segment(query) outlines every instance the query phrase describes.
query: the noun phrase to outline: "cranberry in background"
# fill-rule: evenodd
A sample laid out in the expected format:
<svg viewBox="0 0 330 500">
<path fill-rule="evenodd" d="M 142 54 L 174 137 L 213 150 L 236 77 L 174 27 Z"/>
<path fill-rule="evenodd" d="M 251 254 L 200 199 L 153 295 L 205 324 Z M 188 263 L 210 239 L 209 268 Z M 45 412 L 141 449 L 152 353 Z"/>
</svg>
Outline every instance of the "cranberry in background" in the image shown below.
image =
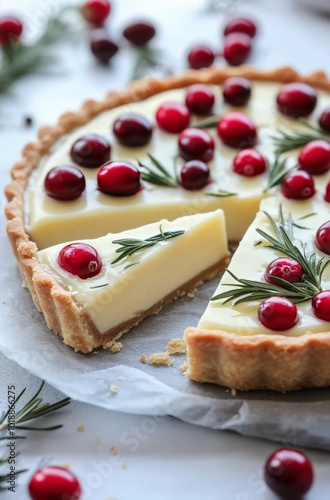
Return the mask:
<svg viewBox="0 0 330 500">
<path fill-rule="evenodd" d="M 82 5 L 80 9 L 82 14 L 86 21 L 92 24 L 102 26 L 108 17 L 111 11 L 111 3 L 107 0 L 89 0 Z"/>
<path fill-rule="evenodd" d="M 138 47 L 142 46 L 146 44 L 155 37 L 156 33 L 156 29 L 153 24 L 147 21 L 139 21 L 130 24 L 124 29 L 123 34 L 124 38 L 133 45 Z"/>
<path fill-rule="evenodd" d="M 18 41 L 23 31 L 23 25 L 20 19 L 16 17 L 12 16 L 7 16 L 5 17 L 0 17 L 0 45 L 3 46 L 9 45 L 10 43 L 14 43 Z"/>
</svg>

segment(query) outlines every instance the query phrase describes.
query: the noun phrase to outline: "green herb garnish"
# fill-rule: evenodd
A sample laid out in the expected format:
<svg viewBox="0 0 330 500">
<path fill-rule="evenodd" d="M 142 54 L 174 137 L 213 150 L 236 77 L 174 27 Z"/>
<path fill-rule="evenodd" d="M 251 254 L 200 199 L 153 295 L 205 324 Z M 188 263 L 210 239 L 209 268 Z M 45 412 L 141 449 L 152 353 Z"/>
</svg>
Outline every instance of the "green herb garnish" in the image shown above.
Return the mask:
<svg viewBox="0 0 330 500">
<path fill-rule="evenodd" d="M 218 190 L 217 192 L 213 193 L 206 193 L 207 196 L 220 197 L 225 197 L 236 196 L 237 194 L 238 193 L 231 192 L 224 190 Z"/>
<path fill-rule="evenodd" d="M 138 161 L 138 163 L 141 169 L 141 178 L 146 181 L 153 184 L 171 187 L 176 187 L 178 184 L 176 179 L 156 158 L 149 153 L 148 152 L 148 156 L 152 163 L 152 166 L 150 167 Z"/>
<path fill-rule="evenodd" d="M 272 136 L 273 141 L 275 146 L 275 153 L 277 156 L 296 148 L 302 147 L 312 141 L 317 139 L 330 140 L 330 135 L 326 133 L 319 128 L 312 125 L 306 120 L 298 120 L 305 126 L 306 130 L 304 131 L 294 131 L 286 132 L 278 130 L 276 135 Z"/>
<path fill-rule="evenodd" d="M 280 156 L 276 154 L 273 164 L 269 166 L 267 185 L 263 192 L 265 192 L 274 187 L 280 184 L 286 175 L 297 167 L 288 167 L 287 163 L 287 159 L 280 158 Z"/>
</svg>

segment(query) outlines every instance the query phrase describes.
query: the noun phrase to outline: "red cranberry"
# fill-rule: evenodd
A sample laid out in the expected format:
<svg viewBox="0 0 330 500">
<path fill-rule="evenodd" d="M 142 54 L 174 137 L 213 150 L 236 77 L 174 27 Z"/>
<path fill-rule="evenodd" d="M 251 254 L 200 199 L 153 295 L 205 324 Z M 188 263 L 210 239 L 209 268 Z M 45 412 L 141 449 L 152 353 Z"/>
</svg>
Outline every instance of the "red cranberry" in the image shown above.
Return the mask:
<svg viewBox="0 0 330 500">
<path fill-rule="evenodd" d="M 315 188 L 313 178 L 306 172 L 302 170 L 296 170 L 287 174 L 284 178 L 281 185 L 281 192 L 286 198 L 293 199 L 306 199 L 312 197 L 315 193 Z"/>
<path fill-rule="evenodd" d="M 150 142 L 152 135 L 152 130 L 153 130 L 151 122 L 145 117 L 136 113 L 125 113 L 115 120 L 113 127 L 113 132 L 119 143 L 125 146 L 132 147 L 145 146 Z"/>
<path fill-rule="evenodd" d="M 111 3 L 107 0 L 88 0 L 81 8 L 82 14 L 86 21 L 90 22 L 92 24 L 98 25 L 102 25 L 105 21 L 109 15 L 111 10 Z"/>
<path fill-rule="evenodd" d="M 265 172 L 267 166 L 265 158 L 255 149 L 244 149 L 238 153 L 235 157 L 233 161 L 233 171 L 240 175 L 249 177 L 259 175 Z"/>
<path fill-rule="evenodd" d="M 319 126 L 324 130 L 327 132 L 330 132 L 330 108 L 326 108 L 322 113 L 319 119 Z"/>
<path fill-rule="evenodd" d="M 324 253 L 330 255 L 330 221 L 329 221 L 320 226 L 316 233 L 315 242 L 315 243 L 318 249 Z"/>
<path fill-rule="evenodd" d="M 309 85 L 299 82 L 284 84 L 277 96 L 277 107 L 280 112 L 285 115 L 293 118 L 304 117 L 312 113 L 316 105 L 317 99 L 316 91 Z"/>
<path fill-rule="evenodd" d="M 272 279 L 275 278 L 280 278 L 290 283 L 301 282 L 303 278 L 304 272 L 302 266 L 298 262 L 293 259 L 286 257 L 280 257 L 271 262 L 267 267 L 265 273 L 264 277 L 267 282 L 275 285 L 282 286 Z"/>
<path fill-rule="evenodd" d="M 194 113 L 197 115 L 206 115 L 211 112 L 213 106 L 215 101 L 215 95 L 210 86 L 203 84 L 195 84 L 188 88 L 185 103 L 190 112 Z"/>
<path fill-rule="evenodd" d="M 317 318 L 322 320 L 325 321 L 330 321 L 330 290 L 324 290 L 319 292 L 313 297 L 312 302 L 311 304 L 313 313 Z"/>
<path fill-rule="evenodd" d="M 101 192 L 114 196 L 128 196 L 136 194 L 141 189 L 140 176 L 139 170 L 130 162 L 118 161 L 111 161 L 102 166 L 99 171 L 97 177 L 98 187 Z"/>
<path fill-rule="evenodd" d="M 91 135 L 86 135 L 76 140 L 71 149 L 70 153 L 72 160 L 79 165 L 84 167 L 88 167 L 92 168 L 99 167 L 110 159 L 111 147 L 108 141 L 104 137 L 94 134 L 89 134 Z"/>
<path fill-rule="evenodd" d="M 23 25 L 21 21 L 15 17 L 12 16 L 8 17 L 0 17 L 0 45 L 4 46 L 8 44 L 17 42 L 23 30 Z"/>
<path fill-rule="evenodd" d="M 181 171 L 181 180 L 180 184 L 184 189 L 193 191 L 198 190 L 203 188 L 207 185 L 209 181 L 210 173 L 208 166 L 203 162 L 199 160 L 191 160 L 185 164 Z"/>
<path fill-rule="evenodd" d="M 172 102 L 167 102 L 160 106 L 156 113 L 156 120 L 159 127 L 163 130 L 170 133 L 179 133 L 183 130 L 188 127 L 190 120 L 190 114 L 188 108 L 184 105 L 180 103 Z"/>
<path fill-rule="evenodd" d="M 115 42 L 111 39 L 105 30 L 101 29 L 97 29 L 92 32 L 90 45 L 91 51 L 95 58 L 103 64 L 107 64 L 110 60 L 118 51 L 118 47 Z"/>
<path fill-rule="evenodd" d="M 81 488 L 78 479 L 70 471 L 65 468 L 57 466 L 46 466 L 39 469 L 35 472 L 30 480 L 28 488 L 32 500 L 58 500 L 62 499 L 71 500 L 79 500 L 81 497 Z"/>
<path fill-rule="evenodd" d="M 323 140 L 314 140 L 307 144 L 301 151 L 298 159 L 301 169 L 306 171 L 311 174 L 322 174 L 330 170 L 330 145 L 327 141 Z"/>
<path fill-rule="evenodd" d="M 82 194 L 85 189 L 85 178 L 83 173 L 78 168 L 67 165 L 61 165 L 51 169 L 46 176 L 44 183 L 45 190 L 48 195 L 58 200 L 72 200 L 77 198 Z"/>
<path fill-rule="evenodd" d="M 123 32 L 123 36 L 132 44 L 136 46 L 140 46 L 144 45 L 150 41 L 156 35 L 156 30 L 154 26 L 149 22 L 145 21 L 140 21 L 142 22 L 137 22 L 133 23 L 126 27 Z"/>
<path fill-rule="evenodd" d="M 227 35 L 224 42 L 224 57 L 230 66 L 237 66 L 245 62 L 249 56 L 252 48 L 251 39 L 247 34 L 237 32 Z"/>
<path fill-rule="evenodd" d="M 190 51 L 188 55 L 188 59 L 189 67 L 193 69 L 198 69 L 210 67 L 213 63 L 215 58 L 215 54 L 209 47 L 204 45 L 201 45 L 194 48 Z"/>
<path fill-rule="evenodd" d="M 252 38 L 256 35 L 256 31 L 257 31 L 255 23 L 251 20 L 246 18 L 236 18 L 227 23 L 224 30 L 224 35 L 226 36 L 232 33 L 240 32 L 248 35 Z"/>
<path fill-rule="evenodd" d="M 313 482 L 313 469 L 310 461 L 304 453 L 293 449 L 281 448 L 272 453 L 267 460 L 264 467 L 264 475 L 266 483 L 273 492 L 281 498 L 285 500 L 301 500 L 304 494 L 308 492 Z"/>
<path fill-rule="evenodd" d="M 99 274 L 102 268 L 102 261 L 96 249 L 90 245 L 83 243 L 73 243 L 67 245 L 61 249 L 58 258 L 58 263 L 60 267 L 69 273 L 77 276 L 82 279 L 87 279 Z"/>
<path fill-rule="evenodd" d="M 220 119 L 217 125 L 217 131 L 220 138 L 226 145 L 234 147 L 245 148 L 250 147 L 255 145 L 257 138 L 257 133 L 255 125 L 249 117 L 240 112 L 230 112 Z"/>
<path fill-rule="evenodd" d="M 285 297 L 275 296 L 265 299 L 260 305 L 258 311 L 258 318 L 261 324 L 267 328 L 276 331 L 281 331 L 289 329 L 296 325 L 299 319 L 296 305 Z"/>
<path fill-rule="evenodd" d="M 326 191 L 324 196 L 324 200 L 329 203 L 330 203 L 330 182 L 328 182 L 326 187 Z"/>
<path fill-rule="evenodd" d="M 224 81 L 223 88 L 223 97 L 225 102 L 231 105 L 236 106 L 245 106 L 249 100 L 251 96 L 251 85 L 250 81 L 245 78 L 241 77 L 231 77 Z"/>
<path fill-rule="evenodd" d="M 186 160 L 190 160 L 197 159 L 203 162 L 208 162 L 213 158 L 214 150 L 214 141 L 211 135 L 206 130 L 195 128 L 188 128 L 181 132 L 178 139 L 179 151 L 180 156 Z"/>
</svg>

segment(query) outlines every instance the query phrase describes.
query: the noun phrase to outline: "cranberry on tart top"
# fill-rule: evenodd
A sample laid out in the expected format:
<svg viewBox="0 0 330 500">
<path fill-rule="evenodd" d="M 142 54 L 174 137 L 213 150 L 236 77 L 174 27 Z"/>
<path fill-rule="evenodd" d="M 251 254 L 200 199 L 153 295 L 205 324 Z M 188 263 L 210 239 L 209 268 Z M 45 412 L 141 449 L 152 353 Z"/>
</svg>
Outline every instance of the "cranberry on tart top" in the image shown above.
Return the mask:
<svg viewBox="0 0 330 500">
<path fill-rule="evenodd" d="M 211 382 L 243 390 L 266 388 L 284 390 L 330 385 L 330 369 L 327 362 L 330 345 L 329 325 L 323 315 L 328 301 L 328 276 L 327 261 L 315 242 L 316 230 L 330 220 L 330 210 L 327 202 L 328 166 L 322 166 L 323 173 L 312 171 L 313 155 L 320 157 L 320 148 L 312 147 L 299 158 L 300 149 L 315 141 L 327 141 L 329 137 L 325 112 L 330 106 L 330 84 L 322 73 L 303 78 L 288 67 L 268 73 L 246 67 L 199 71 L 162 81 L 150 80 L 133 85 L 127 93 L 112 93 L 101 103 L 87 102 L 80 113 L 64 115 L 58 126 L 45 128 L 40 132 L 40 142 L 25 149 L 25 160 L 13 169 L 14 180 L 7 190 L 8 232 L 36 304 L 47 317 L 46 305 L 50 307 L 49 297 L 62 297 L 55 308 L 62 304 L 63 322 L 69 322 L 72 311 L 83 307 L 66 284 L 51 277 L 49 282 L 44 278 L 50 268 L 40 261 L 51 245 L 72 241 L 93 246 L 90 239 L 110 232 L 139 231 L 140 226 L 166 218 L 172 220 L 183 215 L 224 210 L 229 240 L 242 242 L 197 328 L 189 328 L 185 335 L 188 347 L 189 375 L 193 380 Z M 79 169 L 85 178 L 85 189 L 80 188 L 81 195 L 65 201 L 53 191 L 47 194 L 45 180 L 52 169 L 65 165 Z M 80 164 L 89 157 L 89 146 L 78 162 L 69 153 L 78 140 L 97 134 L 109 145 L 109 158 L 101 167 Z M 265 281 L 265 273 L 272 262 L 281 257 L 295 259 L 304 271 L 302 280 L 293 283 L 275 274 Z M 133 130 L 148 131 L 140 145 L 132 144 L 125 131 L 119 134 L 114 126 L 128 114 L 138 115 L 152 125 L 140 128 L 140 120 L 133 120 Z M 110 348 L 112 340 L 91 340 L 87 349 L 81 323 L 76 336 L 65 337 L 65 326 L 59 320 L 50 327 L 62 334 L 65 341 L 77 349 L 90 350 L 98 344 Z M 240 97 L 229 78 L 244 78 L 250 82 L 241 106 L 236 99 Z M 298 257 L 283 252 L 284 244 L 296 240 L 303 243 Z M 252 281 L 254 294 L 246 301 L 237 301 L 249 285 L 248 280 Z M 67 175 L 62 183 L 55 179 L 55 191 L 67 188 Z M 23 190 L 28 214 L 22 214 Z M 272 233 L 285 239 L 274 243 Z M 278 321 L 283 312 L 288 322 Z M 249 228 L 261 203 L 261 210 Z M 43 250 L 38 255 L 35 243 Z M 89 314 L 87 323 L 94 321 Z M 313 359 L 317 357 L 317 371 Z M 33 241 L 28 242 L 27 232 Z"/>
</svg>

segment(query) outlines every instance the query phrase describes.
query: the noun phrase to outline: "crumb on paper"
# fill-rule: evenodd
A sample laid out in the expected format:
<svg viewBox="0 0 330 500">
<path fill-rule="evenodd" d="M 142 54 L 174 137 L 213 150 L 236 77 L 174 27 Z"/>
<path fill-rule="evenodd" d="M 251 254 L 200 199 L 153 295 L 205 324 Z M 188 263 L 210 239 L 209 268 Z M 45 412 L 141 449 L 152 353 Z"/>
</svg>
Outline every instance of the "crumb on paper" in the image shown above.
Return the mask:
<svg viewBox="0 0 330 500">
<path fill-rule="evenodd" d="M 82 423 L 78 425 L 76 429 L 78 433 L 79 432 L 84 432 L 85 428 L 84 423 L 83 425 Z"/>
<path fill-rule="evenodd" d="M 118 393 L 119 389 L 118 385 L 112 384 L 111 383 L 110 389 L 112 393 Z"/>
<path fill-rule="evenodd" d="M 144 354 L 142 354 L 140 360 L 142 363 L 147 363 L 148 361 L 148 357 Z"/>
<path fill-rule="evenodd" d="M 236 396 L 237 392 L 236 389 L 232 388 L 231 391 L 230 390 L 232 396 Z"/>
<path fill-rule="evenodd" d="M 231 391 L 229 389 L 225 389 L 225 393 L 229 393 Z"/>
<path fill-rule="evenodd" d="M 171 366 L 175 363 L 174 362 L 173 360 L 169 358 L 169 353 L 167 352 L 159 352 L 153 354 L 149 356 L 149 364 L 152 365 L 162 365 Z"/>
<path fill-rule="evenodd" d="M 127 464 L 123 463 L 121 466 L 122 469 L 127 469 Z"/>
<path fill-rule="evenodd" d="M 123 346 L 124 345 L 120 342 L 115 342 L 113 346 L 109 349 L 114 353 L 119 353 Z"/>
<path fill-rule="evenodd" d="M 180 368 L 183 373 L 183 375 L 187 376 L 187 373 L 189 366 L 187 361 L 185 361 L 181 366 L 180 364 Z"/>
<path fill-rule="evenodd" d="M 118 454 L 118 450 L 116 446 L 114 445 L 113 445 L 110 450 L 111 454 L 114 456 Z"/>
<path fill-rule="evenodd" d="M 96 444 L 100 444 L 101 442 L 100 438 L 97 436 L 95 438 L 95 442 Z"/>
<path fill-rule="evenodd" d="M 71 466 L 70 468 L 70 464 L 64 463 L 65 464 L 61 464 L 61 467 L 65 469 L 70 470 Z"/>
<path fill-rule="evenodd" d="M 196 296 L 196 294 L 198 290 L 197 288 L 196 288 L 188 292 L 187 293 L 187 297 L 191 299 L 194 299 Z"/>
<path fill-rule="evenodd" d="M 186 345 L 185 341 L 179 338 L 175 338 L 175 339 L 170 340 L 167 345 L 166 350 L 170 355 L 175 354 L 185 354 L 186 352 Z"/>
<path fill-rule="evenodd" d="M 122 375 L 118 376 L 118 380 L 121 381 L 125 380 L 124 379 L 124 377 L 125 376 Z"/>
</svg>

